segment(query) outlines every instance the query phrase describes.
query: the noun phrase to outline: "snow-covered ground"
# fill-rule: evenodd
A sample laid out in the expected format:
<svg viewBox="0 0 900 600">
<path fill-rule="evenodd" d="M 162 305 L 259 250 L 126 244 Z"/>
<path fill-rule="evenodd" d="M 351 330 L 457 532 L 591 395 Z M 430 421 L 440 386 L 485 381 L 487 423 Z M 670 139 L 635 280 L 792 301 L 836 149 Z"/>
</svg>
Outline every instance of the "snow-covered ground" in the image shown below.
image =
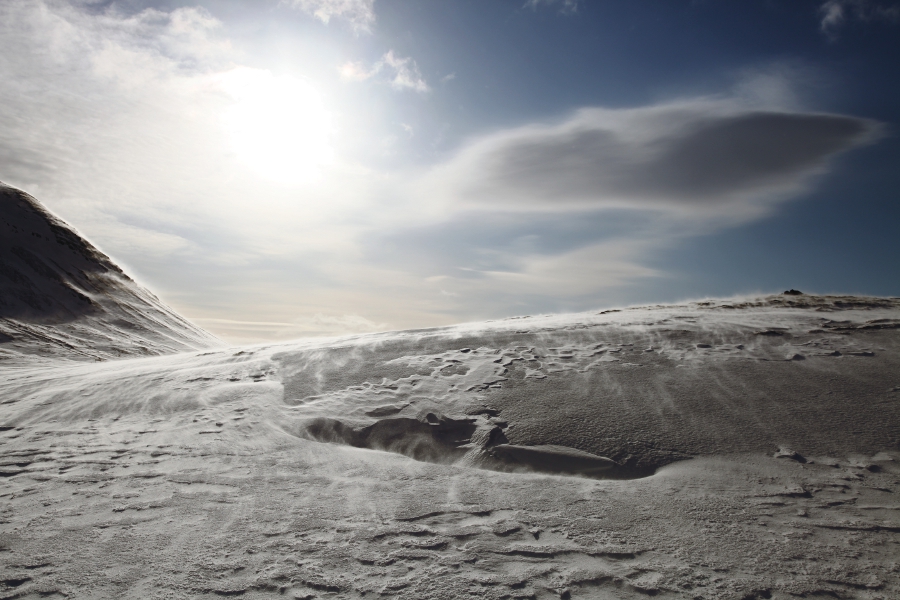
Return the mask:
<svg viewBox="0 0 900 600">
<path fill-rule="evenodd" d="M 183 320 L 123 275 L 109 260 L 73 240 L 74 250 L 35 226 L 37 247 L 4 237 L 0 386 L 0 598 L 375 598 L 851 598 L 884 599 L 900 597 L 900 299 L 785 294 L 567 315 L 535 316 L 441 328 L 230 348 Z M 59 289 L 71 287 L 91 300 L 86 309 Z"/>
<path fill-rule="evenodd" d="M 84 597 L 215 597 L 224 595 L 310 597 L 643 597 L 897 597 L 900 390 L 897 300 L 778 296 L 758 300 L 630 309 L 612 313 L 528 318 L 439 329 L 91 363 L 61 360 L 53 365 L 7 367 L 2 384 L 3 562 L 6 592 Z"/>
</svg>

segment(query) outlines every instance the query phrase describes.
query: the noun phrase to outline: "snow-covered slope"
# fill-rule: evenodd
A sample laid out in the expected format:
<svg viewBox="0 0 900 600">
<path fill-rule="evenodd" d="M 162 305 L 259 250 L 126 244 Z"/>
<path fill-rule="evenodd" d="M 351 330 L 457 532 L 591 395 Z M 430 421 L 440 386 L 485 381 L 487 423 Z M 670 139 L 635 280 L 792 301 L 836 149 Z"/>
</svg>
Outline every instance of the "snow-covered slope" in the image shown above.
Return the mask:
<svg viewBox="0 0 900 600">
<path fill-rule="evenodd" d="M 440 328 L 92 363 L 65 363 L 8 370 L 0 381 L 0 590 L 9 597 L 370 598 L 684 598 L 762 599 L 847 598 L 878 600 L 900 597 L 897 551 L 900 526 L 900 299 L 790 294 L 567 315 L 529 317 Z"/>
<path fill-rule="evenodd" d="M 46 357 L 91 360 L 128 356 L 155 355 L 203 348 L 222 344 L 215 337 L 187 321 L 134 281 L 108 258 L 28 194 L 0 183 L 0 360 L 22 362 L 23 358 Z"/>
<path fill-rule="evenodd" d="M 897 546 L 900 536 L 900 299 L 786 294 L 575 314 L 525 317 L 439 328 L 229 349 L 177 315 L 33 199 L 18 190 L 0 186 L 0 539 L 0 598 L 403 598 L 412 599 L 726 598 L 738 600 L 821 598 L 900 598 Z"/>
</svg>

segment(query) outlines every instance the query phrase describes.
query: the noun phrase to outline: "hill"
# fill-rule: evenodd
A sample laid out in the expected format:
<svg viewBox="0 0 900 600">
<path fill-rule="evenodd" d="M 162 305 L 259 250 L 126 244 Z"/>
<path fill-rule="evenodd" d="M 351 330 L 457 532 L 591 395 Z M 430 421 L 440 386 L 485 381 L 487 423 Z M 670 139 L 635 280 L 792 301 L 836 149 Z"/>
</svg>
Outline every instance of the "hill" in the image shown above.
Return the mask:
<svg viewBox="0 0 900 600">
<path fill-rule="evenodd" d="M 38 357 L 80 360 L 102 360 L 119 357 L 156 355 L 197 349 L 223 344 L 213 336 L 180 316 L 130 277 L 110 259 L 28 194 L 0 182 L 0 342 L 0 361 L 18 361 Z"/>
</svg>

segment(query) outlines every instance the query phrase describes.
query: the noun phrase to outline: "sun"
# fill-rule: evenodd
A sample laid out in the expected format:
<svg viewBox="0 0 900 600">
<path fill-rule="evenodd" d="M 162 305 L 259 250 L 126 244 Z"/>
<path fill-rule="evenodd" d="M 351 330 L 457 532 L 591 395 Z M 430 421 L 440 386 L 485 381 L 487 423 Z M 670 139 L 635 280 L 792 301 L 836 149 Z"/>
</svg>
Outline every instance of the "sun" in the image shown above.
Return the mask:
<svg viewBox="0 0 900 600">
<path fill-rule="evenodd" d="M 303 182 L 315 179 L 320 175 L 322 167 L 333 162 L 334 152 L 331 146 L 332 127 L 331 118 L 317 90 L 304 80 L 289 76 L 276 76 L 267 70 L 239 67 L 222 76 L 222 86 L 232 101 L 222 115 L 223 124 L 230 137 L 235 153 L 242 162 L 267 179 L 283 182 Z"/>
</svg>

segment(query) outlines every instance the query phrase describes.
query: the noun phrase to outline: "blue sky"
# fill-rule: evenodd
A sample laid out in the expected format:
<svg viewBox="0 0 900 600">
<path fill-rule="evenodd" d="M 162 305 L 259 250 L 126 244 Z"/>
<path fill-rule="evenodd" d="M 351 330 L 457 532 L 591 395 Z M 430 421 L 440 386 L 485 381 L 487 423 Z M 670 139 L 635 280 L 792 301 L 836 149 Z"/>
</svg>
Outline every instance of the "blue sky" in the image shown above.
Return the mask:
<svg viewBox="0 0 900 600">
<path fill-rule="evenodd" d="M 900 295 L 900 204 L 900 146 L 895 133 L 900 114 L 900 3 L 886 0 L 748 1 L 574 1 L 301 0 L 186 2 L 6 0 L 0 10 L 0 177 L 38 197 L 184 314 L 229 340 L 250 341 L 444 324 L 470 320 L 797 288 L 811 291 Z"/>
</svg>

